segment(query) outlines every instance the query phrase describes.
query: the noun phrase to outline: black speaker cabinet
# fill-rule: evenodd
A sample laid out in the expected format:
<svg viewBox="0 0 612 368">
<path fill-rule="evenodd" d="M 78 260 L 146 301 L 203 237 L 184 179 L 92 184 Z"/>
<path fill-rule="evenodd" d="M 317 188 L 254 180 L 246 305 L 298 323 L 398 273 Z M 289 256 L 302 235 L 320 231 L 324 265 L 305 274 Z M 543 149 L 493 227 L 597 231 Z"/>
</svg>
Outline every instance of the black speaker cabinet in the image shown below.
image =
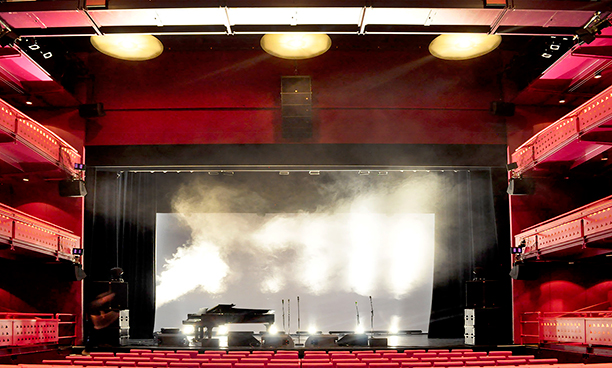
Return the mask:
<svg viewBox="0 0 612 368">
<path fill-rule="evenodd" d="M 500 302 L 500 285 L 498 281 L 494 280 L 480 280 L 476 281 L 470 281 L 466 282 L 466 308 L 490 308 L 499 306 Z"/>
<path fill-rule="evenodd" d="M 308 337 L 305 343 L 305 348 L 320 347 L 335 347 L 338 339 L 337 335 L 320 334 L 312 335 Z"/>
<path fill-rule="evenodd" d="M 282 125 L 282 137 L 286 139 L 306 139 L 311 138 L 313 134 L 312 115 L 312 101 L 311 80 L 310 76 L 285 76 L 281 78 L 281 103 Z"/>
<path fill-rule="evenodd" d="M 535 181 L 530 178 L 511 178 L 508 185 L 507 192 L 510 195 L 531 195 L 535 193 Z"/>
<path fill-rule="evenodd" d="M 294 348 L 294 342 L 292 338 L 288 334 L 284 333 L 279 333 L 275 334 L 264 334 L 262 337 L 262 348 Z"/>
<path fill-rule="evenodd" d="M 515 264 L 511 270 L 509 274 L 512 279 L 519 280 L 534 280 L 538 278 L 538 272 L 536 266 L 532 264 Z"/>
<path fill-rule="evenodd" d="M 59 189 L 59 195 L 62 197 L 83 197 L 88 193 L 85 186 L 85 182 L 81 180 L 73 180 L 69 179 L 60 181 L 58 185 Z"/>
<path fill-rule="evenodd" d="M 234 331 L 228 333 L 228 347 L 259 347 L 262 343 L 253 336 L 253 332 Z"/>
<path fill-rule="evenodd" d="M 512 103 L 505 102 L 499 101 L 494 101 L 490 103 L 490 113 L 494 115 L 501 116 L 513 116 L 515 111 L 515 105 Z"/>
</svg>

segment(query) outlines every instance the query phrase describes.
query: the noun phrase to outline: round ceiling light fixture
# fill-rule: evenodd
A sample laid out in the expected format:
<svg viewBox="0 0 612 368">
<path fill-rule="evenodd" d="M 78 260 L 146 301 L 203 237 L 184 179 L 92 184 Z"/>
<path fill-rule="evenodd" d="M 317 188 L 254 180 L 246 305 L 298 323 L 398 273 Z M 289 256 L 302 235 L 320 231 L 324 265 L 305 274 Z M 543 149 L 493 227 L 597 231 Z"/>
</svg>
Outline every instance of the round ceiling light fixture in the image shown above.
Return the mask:
<svg viewBox="0 0 612 368">
<path fill-rule="evenodd" d="M 331 46 L 331 38 L 326 34 L 287 33 L 289 34 L 266 34 L 261 38 L 260 45 L 264 51 L 276 57 L 295 60 L 312 58 L 320 55 L 326 52 Z"/>
<path fill-rule="evenodd" d="M 432 55 L 438 58 L 448 60 L 465 60 L 475 58 L 486 54 L 498 47 L 501 42 L 501 36 L 497 35 L 475 34 L 444 34 L 435 38 L 429 45 L 429 50 Z"/>
<path fill-rule="evenodd" d="M 151 35 L 142 35 L 123 34 L 117 35 L 92 36 L 90 39 L 93 46 L 99 51 L 106 55 L 119 59 L 133 61 L 141 61 L 153 59 L 160 55 L 163 51 L 163 44 L 155 37 Z"/>
</svg>

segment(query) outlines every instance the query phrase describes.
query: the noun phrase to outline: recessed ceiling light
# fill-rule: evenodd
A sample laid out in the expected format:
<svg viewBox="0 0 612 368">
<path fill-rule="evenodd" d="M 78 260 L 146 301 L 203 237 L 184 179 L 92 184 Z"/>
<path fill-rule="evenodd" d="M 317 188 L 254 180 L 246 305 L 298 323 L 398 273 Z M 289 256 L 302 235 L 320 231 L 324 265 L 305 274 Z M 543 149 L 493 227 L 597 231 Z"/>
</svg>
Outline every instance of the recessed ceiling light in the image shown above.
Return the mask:
<svg viewBox="0 0 612 368">
<path fill-rule="evenodd" d="M 438 58 L 448 60 L 463 60 L 475 58 L 486 54 L 498 47 L 501 42 L 501 36 L 497 35 L 475 34 L 444 34 L 435 38 L 429 45 L 429 50 L 432 55 Z"/>
<path fill-rule="evenodd" d="M 560 97 L 559 102 L 558 100 L 559 104 L 564 104 L 566 101 L 565 97 Z"/>
<path fill-rule="evenodd" d="M 99 51 L 109 56 L 123 60 L 138 61 L 150 60 L 160 55 L 163 51 L 163 44 L 155 37 L 151 35 L 136 35 L 124 34 L 121 35 L 92 36 L 90 40 L 93 46 Z"/>
<path fill-rule="evenodd" d="M 598 79 L 602 77 L 601 71 L 597 71 L 594 76 L 594 79 Z"/>
<path fill-rule="evenodd" d="M 260 45 L 264 51 L 274 56 L 285 59 L 291 59 L 295 60 L 312 58 L 320 55 L 326 52 L 331 46 L 331 40 L 329 36 L 324 34 L 287 33 L 289 34 L 266 34 L 261 38 Z"/>
</svg>

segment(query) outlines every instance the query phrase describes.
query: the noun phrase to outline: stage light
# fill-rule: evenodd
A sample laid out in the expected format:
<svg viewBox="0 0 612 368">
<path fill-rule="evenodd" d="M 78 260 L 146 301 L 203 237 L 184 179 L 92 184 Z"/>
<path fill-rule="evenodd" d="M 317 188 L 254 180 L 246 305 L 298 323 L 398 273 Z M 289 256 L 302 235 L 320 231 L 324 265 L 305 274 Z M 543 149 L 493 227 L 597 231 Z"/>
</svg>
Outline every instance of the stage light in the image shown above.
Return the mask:
<svg viewBox="0 0 612 368">
<path fill-rule="evenodd" d="M 116 35 L 92 36 L 90 40 L 93 46 L 99 51 L 106 55 L 119 59 L 133 61 L 141 61 L 153 59 L 159 56 L 163 51 L 163 44 L 155 37 L 151 35 L 126 35 Z"/>
<path fill-rule="evenodd" d="M 195 330 L 194 326 L 192 325 L 183 325 L 181 330 L 183 334 L 187 335 L 191 335 L 194 334 Z"/>
<path fill-rule="evenodd" d="M 274 324 L 269 327 L 268 332 L 271 334 L 277 334 L 278 332 L 278 330 L 275 324 Z"/>
<path fill-rule="evenodd" d="M 363 334 L 365 332 L 364 327 L 360 324 L 361 325 L 357 325 L 355 329 L 355 334 Z"/>
<path fill-rule="evenodd" d="M 501 36 L 497 35 L 475 34 L 444 34 L 435 38 L 429 45 L 429 50 L 432 55 L 438 58 L 446 60 L 465 60 L 475 58 L 486 54 L 497 48 L 501 42 Z"/>
<path fill-rule="evenodd" d="M 601 71 L 597 71 L 594 75 L 593 79 L 594 77 L 594 79 L 598 79 L 602 77 L 602 75 Z"/>
<path fill-rule="evenodd" d="M 566 102 L 566 100 L 564 96 L 561 96 L 559 99 L 558 103 L 561 104 L 567 103 Z"/>
<path fill-rule="evenodd" d="M 229 329 L 227 325 L 220 325 L 222 326 L 218 326 L 217 331 L 217 335 L 227 335 L 229 331 Z"/>
<path fill-rule="evenodd" d="M 331 46 L 331 40 L 329 36 L 325 34 L 315 34 L 292 33 L 288 34 L 267 34 L 262 37 L 260 43 L 263 50 L 269 54 L 279 58 L 295 60 L 312 58 L 320 55 L 326 52 Z"/>
<path fill-rule="evenodd" d="M 314 326 L 310 326 L 308 329 L 308 334 L 311 335 L 315 335 L 319 333 L 316 327 Z"/>
</svg>

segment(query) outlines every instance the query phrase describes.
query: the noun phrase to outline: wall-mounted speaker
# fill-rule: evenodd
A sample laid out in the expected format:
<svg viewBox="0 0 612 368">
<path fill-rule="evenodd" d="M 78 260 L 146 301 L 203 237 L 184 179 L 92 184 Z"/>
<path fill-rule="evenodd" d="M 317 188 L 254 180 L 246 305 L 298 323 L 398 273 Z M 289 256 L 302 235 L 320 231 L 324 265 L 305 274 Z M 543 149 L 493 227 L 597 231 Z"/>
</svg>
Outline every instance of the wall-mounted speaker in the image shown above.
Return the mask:
<svg viewBox="0 0 612 368">
<path fill-rule="evenodd" d="M 533 280 L 537 279 L 538 275 L 537 268 L 533 265 L 526 264 L 522 264 L 518 263 L 513 266 L 509 274 L 512 279 L 519 280 Z"/>
<path fill-rule="evenodd" d="M 282 137 L 286 139 L 291 139 L 298 140 L 311 138 L 313 134 L 312 117 L 312 99 L 311 80 L 310 76 L 285 76 L 281 78 L 281 103 L 282 125 Z"/>
<path fill-rule="evenodd" d="M 492 101 L 490 104 L 490 113 L 494 115 L 501 116 L 513 116 L 515 111 L 515 105 L 512 103 L 505 102 L 499 101 Z"/>
<path fill-rule="evenodd" d="M 535 193 L 535 181 L 530 178 L 511 178 L 508 185 L 507 192 L 510 195 L 531 195 Z"/>
<path fill-rule="evenodd" d="M 59 189 L 59 195 L 62 197 L 84 197 L 87 193 L 87 192 L 84 180 L 73 180 L 69 179 L 67 180 L 60 181 L 58 185 Z"/>
<path fill-rule="evenodd" d="M 93 118 L 98 117 L 105 116 L 105 112 L 104 108 L 103 103 L 93 103 L 91 104 L 83 104 L 79 106 L 79 115 L 84 118 Z"/>
</svg>

